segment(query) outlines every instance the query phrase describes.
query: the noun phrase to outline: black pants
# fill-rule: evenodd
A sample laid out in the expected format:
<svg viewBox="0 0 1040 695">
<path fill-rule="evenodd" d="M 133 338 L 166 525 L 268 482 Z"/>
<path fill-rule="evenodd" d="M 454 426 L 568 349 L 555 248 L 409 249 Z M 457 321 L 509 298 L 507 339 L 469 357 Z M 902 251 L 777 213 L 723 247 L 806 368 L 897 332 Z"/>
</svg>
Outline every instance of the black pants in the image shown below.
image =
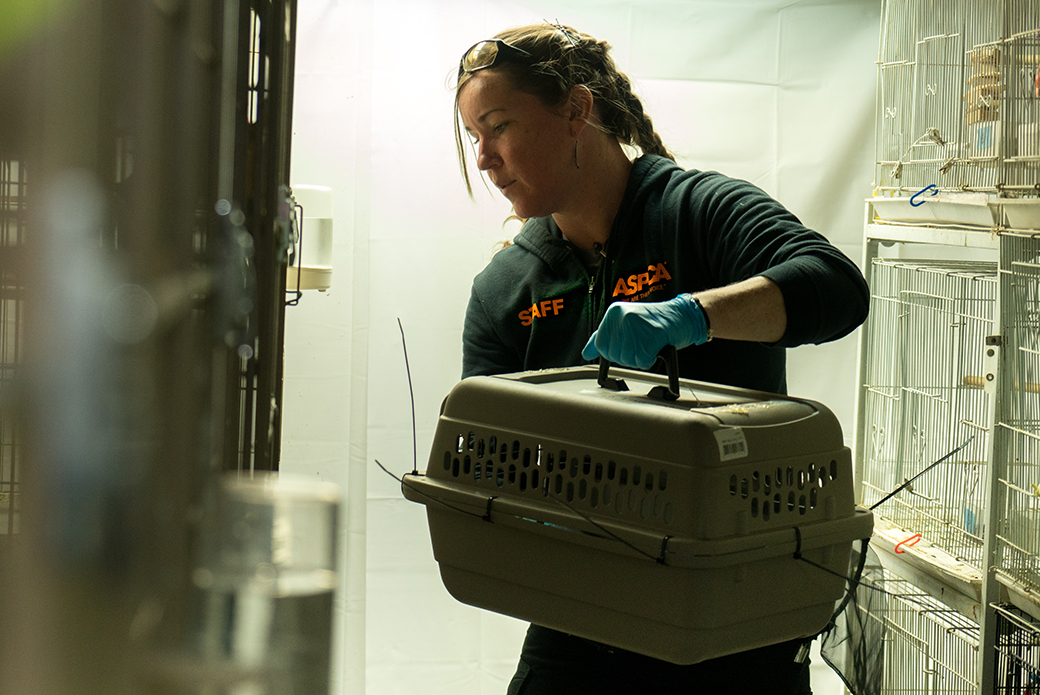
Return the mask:
<svg viewBox="0 0 1040 695">
<path fill-rule="evenodd" d="M 811 695 L 808 659 L 798 664 L 793 660 L 801 642 L 787 642 L 686 666 L 682 666 L 608 646 L 531 624 L 526 637 L 517 671 L 508 688 L 506 695 L 641 695 L 650 693 L 674 695 Z"/>
</svg>

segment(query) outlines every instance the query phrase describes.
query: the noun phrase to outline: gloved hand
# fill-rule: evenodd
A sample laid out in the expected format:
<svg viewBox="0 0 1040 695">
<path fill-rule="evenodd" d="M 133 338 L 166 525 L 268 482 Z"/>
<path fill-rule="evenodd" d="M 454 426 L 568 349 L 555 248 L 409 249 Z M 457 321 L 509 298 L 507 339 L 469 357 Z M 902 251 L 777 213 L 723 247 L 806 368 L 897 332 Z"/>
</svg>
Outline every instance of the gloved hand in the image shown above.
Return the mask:
<svg viewBox="0 0 1040 695">
<path fill-rule="evenodd" d="M 609 306 L 598 328 L 592 335 L 582 351 L 582 357 L 589 361 L 600 355 L 611 362 L 630 367 L 648 369 L 652 367 L 660 350 L 666 345 L 674 345 L 678 348 L 703 344 L 709 340 L 707 318 L 700 304 L 688 294 L 682 294 L 668 301 L 650 303 L 618 302 Z"/>
</svg>

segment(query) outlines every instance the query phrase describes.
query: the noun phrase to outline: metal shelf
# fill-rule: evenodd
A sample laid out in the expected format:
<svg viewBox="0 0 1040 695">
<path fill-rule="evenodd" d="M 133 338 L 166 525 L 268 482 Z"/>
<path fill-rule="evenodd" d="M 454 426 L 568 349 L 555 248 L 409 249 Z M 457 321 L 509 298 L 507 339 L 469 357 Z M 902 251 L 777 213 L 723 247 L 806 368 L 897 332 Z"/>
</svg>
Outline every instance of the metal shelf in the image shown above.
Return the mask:
<svg viewBox="0 0 1040 695">
<path fill-rule="evenodd" d="M 919 587 L 954 610 L 977 622 L 981 619 L 982 574 L 976 568 L 947 552 L 924 541 L 908 547 L 901 544 L 912 534 L 875 516 L 876 524 L 871 543 L 886 569 Z"/>
<path fill-rule="evenodd" d="M 999 250 L 999 235 L 992 230 L 983 228 L 953 227 L 944 227 L 875 221 L 867 224 L 865 237 L 868 242 L 927 244 L 941 246 L 995 250 Z"/>
</svg>

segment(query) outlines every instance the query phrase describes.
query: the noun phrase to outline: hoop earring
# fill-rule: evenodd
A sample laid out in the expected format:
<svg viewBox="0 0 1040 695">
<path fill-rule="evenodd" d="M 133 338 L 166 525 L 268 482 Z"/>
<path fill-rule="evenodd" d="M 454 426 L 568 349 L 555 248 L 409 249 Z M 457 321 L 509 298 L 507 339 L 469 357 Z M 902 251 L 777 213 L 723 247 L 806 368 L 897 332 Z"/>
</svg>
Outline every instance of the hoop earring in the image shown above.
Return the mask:
<svg viewBox="0 0 1040 695">
<path fill-rule="evenodd" d="M 580 169 L 578 158 L 578 140 L 576 137 L 575 141 L 574 154 L 574 160 L 575 168 Z"/>
</svg>

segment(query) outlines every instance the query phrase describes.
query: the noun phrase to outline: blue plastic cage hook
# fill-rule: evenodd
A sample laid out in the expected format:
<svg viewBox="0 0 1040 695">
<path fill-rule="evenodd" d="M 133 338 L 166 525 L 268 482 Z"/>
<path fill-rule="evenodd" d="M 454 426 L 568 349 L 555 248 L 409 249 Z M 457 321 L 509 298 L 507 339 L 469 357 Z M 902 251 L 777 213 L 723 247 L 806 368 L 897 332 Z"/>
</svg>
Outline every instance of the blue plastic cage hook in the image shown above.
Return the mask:
<svg viewBox="0 0 1040 695">
<path fill-rule="evenodd" d="M 931 196 L 934 196 L 938 194 L 938 190 L 935 184 L 930 184 L 911 196 L 910 201 L 911 206 L 916 207 L 923 205 L 926 201 L 924 200 L 917 201 L 916 199 L 927 191 L 932 190 Z"/>
</svg>

